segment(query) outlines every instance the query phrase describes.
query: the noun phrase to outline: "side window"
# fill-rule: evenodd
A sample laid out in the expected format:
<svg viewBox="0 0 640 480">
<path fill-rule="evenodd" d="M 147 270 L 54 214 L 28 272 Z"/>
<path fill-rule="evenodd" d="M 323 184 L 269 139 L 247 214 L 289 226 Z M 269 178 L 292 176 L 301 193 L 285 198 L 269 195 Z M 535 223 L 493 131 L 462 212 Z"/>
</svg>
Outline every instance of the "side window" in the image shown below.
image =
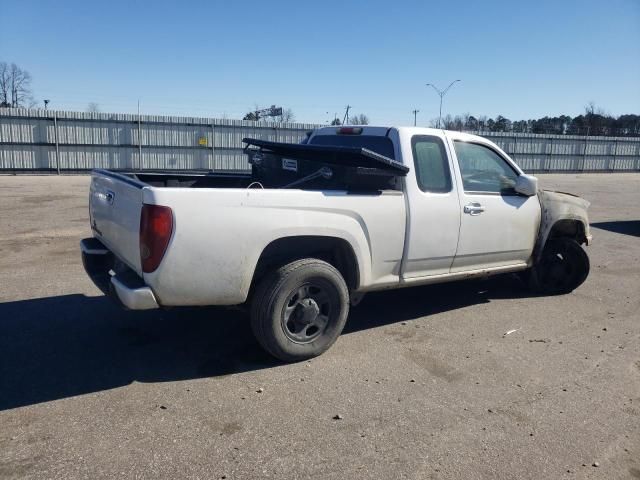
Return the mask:
<svg viewBox="0 0 640 480">
<path fill-rule="evenodd" d="M 514 189 L 518 175 L 516 171 L 498 154 L 490 148 L 483 145 L 455 140 L 454 144 L 465 191 L 507 194 L 516 194 Z"/>
<path fill-rule="evenodd" d="M 427 192 L 434 192 L 445 193 L 451 191 L 452 185 L 448 160 L 443 142 L 440 138 L 433 136 L 427 136 L 417 135 L 412 138 L 412 147 L 416 176 L 418 185 L 421 190 Z"/>
</svg>

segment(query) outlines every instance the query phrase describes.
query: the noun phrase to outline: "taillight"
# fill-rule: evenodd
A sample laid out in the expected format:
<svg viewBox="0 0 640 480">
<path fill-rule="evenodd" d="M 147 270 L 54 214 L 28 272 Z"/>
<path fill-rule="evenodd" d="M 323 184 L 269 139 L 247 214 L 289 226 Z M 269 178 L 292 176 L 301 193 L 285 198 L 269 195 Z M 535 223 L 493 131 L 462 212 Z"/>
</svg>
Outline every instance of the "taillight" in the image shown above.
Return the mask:
<svg viewBox="0 0 640 480">
<path fill-rule="evenodd" d="M 141 213 L 139 242 L 141 262 L 143 272 L 150 273 L 157 269 L 165 253 L 171 237 L 173 228 L 173 216 L 172 211 L 169 207 L 147 204 L 143 204 Z"/>
</svg>

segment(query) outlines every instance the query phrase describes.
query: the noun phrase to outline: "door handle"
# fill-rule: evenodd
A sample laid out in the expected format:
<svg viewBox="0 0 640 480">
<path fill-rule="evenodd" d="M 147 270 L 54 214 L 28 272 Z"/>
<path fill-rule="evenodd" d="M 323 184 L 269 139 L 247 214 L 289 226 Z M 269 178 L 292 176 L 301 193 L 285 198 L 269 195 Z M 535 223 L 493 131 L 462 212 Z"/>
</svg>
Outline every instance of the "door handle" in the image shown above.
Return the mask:
<svg viewBox="0 0 640 480">
<path fill-rule="evenodd" d="M 481 204 L 477 203 L 474 202 L 464 206 L 464 212 L 473 216 L 480 215 L 483 211 L 484 213 L 485 209 Z"/>
</svg>

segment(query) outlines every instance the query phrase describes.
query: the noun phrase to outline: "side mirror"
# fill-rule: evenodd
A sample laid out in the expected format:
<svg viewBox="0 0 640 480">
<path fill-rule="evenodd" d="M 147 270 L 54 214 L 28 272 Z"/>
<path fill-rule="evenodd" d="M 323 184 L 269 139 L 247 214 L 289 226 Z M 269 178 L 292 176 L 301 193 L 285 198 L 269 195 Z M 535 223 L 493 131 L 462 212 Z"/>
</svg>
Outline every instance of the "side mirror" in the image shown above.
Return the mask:
<svg viewBox="0 0 640 480">
<path fill-rule="evenodd" d="M 533 196 L 537 194 L 538 186 L 538 180 L 535 176 L 527 175 L 523 174 L 523 175 L 518 176 L 515 187 L 516 192 L 526 196 Z"/>
</svg>

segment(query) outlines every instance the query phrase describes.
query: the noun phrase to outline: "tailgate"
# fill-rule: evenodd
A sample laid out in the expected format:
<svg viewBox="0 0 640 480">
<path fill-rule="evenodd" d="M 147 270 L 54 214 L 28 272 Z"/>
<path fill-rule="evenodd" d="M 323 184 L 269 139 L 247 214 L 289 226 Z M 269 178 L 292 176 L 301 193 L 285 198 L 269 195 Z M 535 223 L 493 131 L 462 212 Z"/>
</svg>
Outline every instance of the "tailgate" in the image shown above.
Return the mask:
<svg viewBox="0 0 640 480">
<path fill-rule="evenodd" d="M 94 236 L 100 240 L 107 248 L 141 276 L 141 265 L 139 243 L 140 218 L 145 184 L 127 176 L 104 170 L 92 171 L 89 208 L 91 226 Z"/>
</svg>

